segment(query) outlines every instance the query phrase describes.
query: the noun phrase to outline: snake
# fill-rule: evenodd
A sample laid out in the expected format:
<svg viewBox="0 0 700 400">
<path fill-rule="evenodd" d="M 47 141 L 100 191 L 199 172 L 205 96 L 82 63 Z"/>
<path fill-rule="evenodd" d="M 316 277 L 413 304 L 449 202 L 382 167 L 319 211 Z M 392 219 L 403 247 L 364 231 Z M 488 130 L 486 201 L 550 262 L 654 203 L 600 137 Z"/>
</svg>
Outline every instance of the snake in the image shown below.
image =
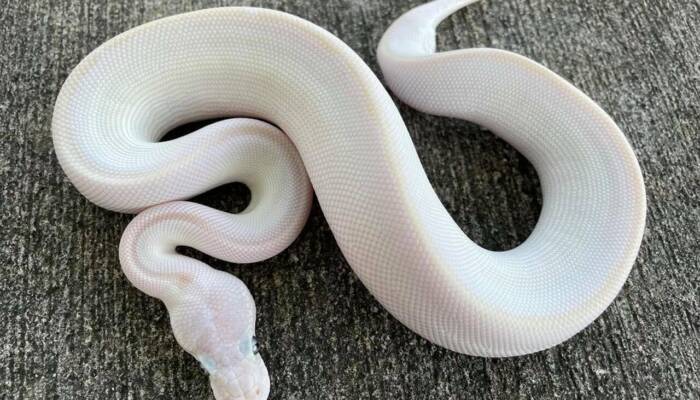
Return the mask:
<svg viewBox="0 0 700 400">
<path fill-rule="evenodd" d="M 90 201 L 109 210 L 138 214 L 127 226 L 118 249 L 123 273 L 136 288 L 165 302 L 176 341 L 203 365 L 216 399 L 267 399 L 271 381 L 255 339 L 255 302 L 242 280 L 178 252 L 178 246 L 187 246 L 231 263 L 256 263 L 274 256 L 288 247 L 303 230 L 315 196 L 348 265 L 381 305 L 405 326 L 432 343 L 460 353 L 488 357 L 516 356 L 543 350 L 563 342 L 593 322 L 620 292 L 636 259 L 645 227 L 646 199 L 641 169 L 629 142 L 610 116 L 588 96 L 542 64 L 511 52 L 490 47 L 436 51 L 436 28 L 443 19 L 476 0 L 436 0 L 410 9 L 392 23 L 379 42 L 376 54 L 385 84 L 401 101 L 424 113 L 470 121 L 497 135 L 528 159 L 538 174 L 542 195 L 541 213 L 531 234 L 520 245 L 505 251 L 489 251 L 469 239 L 444 207 L 426 175 L 405 124 L 391 95 L 366 63 L 339 38 L 311 22 L 283 12 L 251 7 L 226 7 L 201 10 L 159 19 L 126 31 L 95 48 L 70 72 L 56 99 L 51 127 L 56 156 L 71 183 Z M 250 204 L 235 215 L 188 201 L 193 196 L 230 182 L 244 183 L 250 190 Z M 178 139 L 161 141 L 162 136 L 177 126 L 210 118 L 218 120 Z"/>
</svg>

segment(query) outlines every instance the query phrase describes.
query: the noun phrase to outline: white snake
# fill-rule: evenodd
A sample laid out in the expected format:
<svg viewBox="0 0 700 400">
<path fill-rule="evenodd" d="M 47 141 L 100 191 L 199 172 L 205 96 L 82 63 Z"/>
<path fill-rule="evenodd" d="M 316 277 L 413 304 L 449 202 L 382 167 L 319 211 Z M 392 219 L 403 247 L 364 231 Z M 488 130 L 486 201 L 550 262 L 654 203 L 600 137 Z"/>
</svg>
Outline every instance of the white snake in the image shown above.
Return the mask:
<svg viewBox="0 0 700 400">
<path fill-rule="evenodd" d="M 496 49 L 468 49 L 435 54 L 435 28 L 443 18 L 474 0 L 439 0 L 410 10 L 389 28 L 378 47 L 379 62 L 388 86 L 406 103 L 428 113 L 468 120 L 490 129 L 526 156 L 538 171 L 544 200 L 538 223 L 527 241 L 510 251 L 487 251 L 468 239 L 442 205 L 429 182 L 396 106 L 375 75 L 349 47 L 326 31 L 306 21 L 281 12 L 251 8 L 210 9 L 165 18 L 125 32 L 97 48 L 76 67 L 63 86 L 55 105 L 52 129 L 56 152 L 64 171 L 82 194 L 101 207 L 124 212 L 141 212 L 127 228 L 120 245 L 120 260 L 127 278 L 141 290 L 166 302 L 177 341 L 204 365 L 217 399 L 267 398 L 270 379 L 254 344 L 255 305 L 242 281 L 175 252 L 176 245 L 190 246 L 228 262 L 245 263 L 260 261 L 279 253 L 295 239 L 308 217 L 313 189 L 345 258 L 373 295 L 401 322 L 428 340 L 455 351 L 480 356 L 509 356 L 538 351 L 560 343 L 591 323 L 611 302 L 624 283 L 640 246 L 645 220 L 645 192 L 640 169 L 630 145 L 610 117 L 588 97 L 548 69 L 522 56 Z M 245 183 L 251 190 L 251 203 L 242 213 L 233 215 L 181 200 L 233 180 Z M 224 116 L 240 118 L 220 121 L 176 140 L 157 142 L 166 131 L 185 122 Z"/>
</svg>

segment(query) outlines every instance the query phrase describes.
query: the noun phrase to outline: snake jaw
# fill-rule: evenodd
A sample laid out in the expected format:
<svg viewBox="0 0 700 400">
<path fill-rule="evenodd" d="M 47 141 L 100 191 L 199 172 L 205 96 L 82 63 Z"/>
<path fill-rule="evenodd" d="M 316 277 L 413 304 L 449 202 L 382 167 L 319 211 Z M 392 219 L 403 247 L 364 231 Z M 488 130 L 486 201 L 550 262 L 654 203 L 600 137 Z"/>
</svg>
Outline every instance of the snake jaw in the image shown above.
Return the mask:
<svg viewBox="0 0 700 400">
<path fill-rule="evenodd" d="M 217 400 L 262 400 L 267 399 L 270 389 L 270 383 L 268 371 L 260 355 L 254 354 L 241 360 L 236 366 L 227 368 L 218 369 L 210 372 L 210 382 L 214 395 Z"/>
<path fill-rule="evenodd" d="M 262 358 L 258 351 L 257 340 L 252 334 L 246 336 L 233 348 L 221 349 L 211 357 L 202 355 L 196 357 L 210 376 L 210 384 L 217 400 L 263 400 L 268 398 L 270 387 L 269 374 Z"/>
</svg>

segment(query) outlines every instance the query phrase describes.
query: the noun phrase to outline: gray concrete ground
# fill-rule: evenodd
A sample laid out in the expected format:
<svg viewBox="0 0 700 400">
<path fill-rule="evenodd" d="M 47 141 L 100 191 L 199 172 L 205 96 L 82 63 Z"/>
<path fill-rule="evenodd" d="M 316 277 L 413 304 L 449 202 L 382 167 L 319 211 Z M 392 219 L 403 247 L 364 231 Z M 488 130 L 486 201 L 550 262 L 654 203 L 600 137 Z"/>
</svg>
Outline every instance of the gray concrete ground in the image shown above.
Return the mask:
<svg viewBox="0 0 700 400">
<path fill-rule="evenodd" d="M 559 0 L 490 0 L 457 13 L 441 26 L 438 41 L 442 49 L 479 46 L 504 48 L 529 56 L 564 76 L 602 105 L 626 133 L 638 156 L 647 186 L 649 223 L 637 262 L 618 300 L 591 326 L 559 347 L 521 358 L 488 359 L 459 355 L 430 344 L 396 322 L 367 292 L 345 262 L 317 205 L 300 238 L 284 253 L 259 265 L 237 266 L 205 258 L 216 267 L 233 272 L 249 285 L 258 305 L 258 334 L 272 377 L 273 399 L 299 399 L 636 398 L 699 398 L 700 392 L 699 230 L 700 226 L 700 3 L 696 0 Z M 132 288 L 118 269 L 117 243 L 130 217 L 103 210 L 87 202 L 69 183 L 56 161 L 50 135 L 51 106 L 70 69 L 100 43 L 127 29 L 160 17 L 218 5 L 257 5 L 288 11 L 325 27 L 348 43 L 378 73 L 374 51 L 381 34 L 398 15 L 421 1 L 318 0 L 220 1 L 173 0 L 48 1 L 7 1 L 0 6 L 0 269 L 0 399 L 211 399 L 207 380 L 195 361 L 181 350 L 172 337 L 163 305 Z M 541 201 L 536 173 L 527 161 L 501 140 L 469 123 L 424 115 L 400 105 L 429 177 L 447 208 L 470 237 L 490 249 L 509 249 L 524 240 L 535 224 Z M 202 196 L 201 201 L 230 211 L 240 206 L 245 194 L 238 187 L 227 187 Z"/>
</svg>

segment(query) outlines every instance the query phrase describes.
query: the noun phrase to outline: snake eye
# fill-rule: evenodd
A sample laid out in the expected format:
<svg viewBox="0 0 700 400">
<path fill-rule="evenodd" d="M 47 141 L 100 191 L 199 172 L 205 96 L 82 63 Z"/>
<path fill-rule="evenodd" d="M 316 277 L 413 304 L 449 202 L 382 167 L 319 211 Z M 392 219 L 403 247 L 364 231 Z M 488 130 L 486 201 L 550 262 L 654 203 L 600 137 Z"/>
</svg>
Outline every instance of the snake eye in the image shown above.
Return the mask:
<svg viewBox="0 0 700 400">
<path fill-rule="evenodd" d="M 254 335 L 252 338 L 252 348 L 253 354 L 257 354 L 259 353 L 258 342 L 256 337 Z"/>
<path fill-rule="evenodd" d="M 239 350 L 242 356 L 247 357 L 253 356 L 258 354 L 257 337 L 253 336 L 246 339 L 244 339 L 239 342 Z"/>
</svg>

